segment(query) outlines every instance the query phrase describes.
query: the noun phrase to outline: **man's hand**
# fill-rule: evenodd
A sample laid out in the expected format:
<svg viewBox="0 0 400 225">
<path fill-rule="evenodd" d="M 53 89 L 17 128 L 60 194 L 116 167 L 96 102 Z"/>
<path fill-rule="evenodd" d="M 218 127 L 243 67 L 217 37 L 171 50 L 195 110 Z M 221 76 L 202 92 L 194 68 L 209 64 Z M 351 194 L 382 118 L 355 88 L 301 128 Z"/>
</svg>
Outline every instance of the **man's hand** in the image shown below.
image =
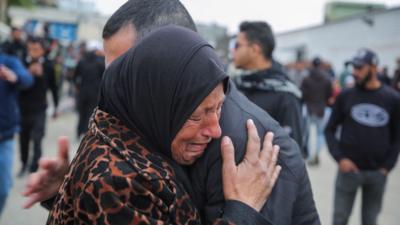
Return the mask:
<svg viewBox="0 0 400 225">
<path fill-rule="evenodd" d="M 344 158 L 339 161 L 339 170 L 344 173 L 355 172 L 359 172 L 359 170 L 357 166 L 351 160 L 347 158 Z"/>
<path fill-rule="evenodd" d="M 59 148 L 57 157 L 53 158 L 41 158 L 39 162 L 39 170 L 36 172 L 29 175 L 27 183 L 24 190 L 22 194 L 29 199 L 22 205 L 25 209 L 29 208 L 38 202 L 46 200 L 56 195 L 64 179 L 64 177 L 68 171 L 69 163 L 69 158 L 68 151 L 69 147 L 68 138 L 64 136 L 59 138 L 58 143 Z"/>
<path fill-rule="evenodd" d="M 0 79 L 2 79 L 11 83 L 16 83 L 17 81 L 17 75 L 11 70 L 5 66 L 4 65 L 0 65 Z"/>
<path fill-rule="evenodd" d="M 35 62 L 37 63 L 32 63 L 29 67 L 28 69 L 31 74 L 35 76 L 40 77 L 43 75 L 43 67 L 41 63 Z"/>
<path fill-rule="evenodd" d="M 222 139 L 221 147 L 223 162 L 222 170 L 224 195 L 226 200 L 235 200 L 240 201 L 248 205 L 259 212 L 266 202 L 276 182 L 282 167 L 276 165 L 279 151 L 279 146 L 275 145 L 275 146 L 272 145 L 273 133 L 268 132 L 265 137 L 262 150 L 260 153 L 260 139 L 258 135 L 257 130 L 252 120 L 247 120 L 248 137 L 247 148 L 245 156 L 242 162 L 236 166 L 234 156 L 234 148 L 230 138 L 226 137 Z"/>
</svg>

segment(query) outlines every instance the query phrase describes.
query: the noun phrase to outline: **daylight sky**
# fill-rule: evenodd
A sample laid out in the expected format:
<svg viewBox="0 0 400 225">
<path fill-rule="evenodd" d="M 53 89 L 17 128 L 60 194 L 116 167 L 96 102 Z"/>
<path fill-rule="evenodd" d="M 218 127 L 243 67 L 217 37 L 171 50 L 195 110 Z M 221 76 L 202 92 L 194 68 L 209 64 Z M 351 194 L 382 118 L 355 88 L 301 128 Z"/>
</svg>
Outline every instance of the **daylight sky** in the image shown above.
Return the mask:
<svg viewBox="0 0 400 225">
<path fill-rule="evenodd" d="M 324 4 L 330 0 L 181 0 L 196 22 L 209 23 L 215 23 L 228 27 L 230 33 L 236 33 L 238 24 L 244 20 L 264 20 L 271 24 L 275 32 L 283 32 L 319 24 L 323 22 Z M 127 0 L 94 0 L 97 8 L 101 13 L 108 15 L 112 14 L 117 8 L 123 4 Z M 377 1 L 353 0 L 353 2 L 376 2 L 385 4 L 390 7 L 400 6 L 400 0 L 383 0 Z"/>
</svg>

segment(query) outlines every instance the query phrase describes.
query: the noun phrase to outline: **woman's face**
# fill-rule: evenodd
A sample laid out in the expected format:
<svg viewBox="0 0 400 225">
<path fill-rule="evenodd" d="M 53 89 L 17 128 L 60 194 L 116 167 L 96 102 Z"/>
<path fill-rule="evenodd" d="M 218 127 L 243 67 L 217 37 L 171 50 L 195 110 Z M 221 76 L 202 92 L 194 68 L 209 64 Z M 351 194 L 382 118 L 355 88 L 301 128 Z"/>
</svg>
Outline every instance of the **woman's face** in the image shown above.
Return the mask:
<svg viewBox="0 0 400 225">
<path fill-rule="evenodd" d="M 171 145 L 173 159 L 180 164 L 185 165 L 193 164 L 196 159 L 202 156 L 209 142 L 214 138 L 219 138 L 221 135 L 221 129 L 219 125 L 219 121 L 222 105 L 225 97 L 222 83 L 220 83 L 200 104 L 184 124 L 175 137 Z"/>
</svg>

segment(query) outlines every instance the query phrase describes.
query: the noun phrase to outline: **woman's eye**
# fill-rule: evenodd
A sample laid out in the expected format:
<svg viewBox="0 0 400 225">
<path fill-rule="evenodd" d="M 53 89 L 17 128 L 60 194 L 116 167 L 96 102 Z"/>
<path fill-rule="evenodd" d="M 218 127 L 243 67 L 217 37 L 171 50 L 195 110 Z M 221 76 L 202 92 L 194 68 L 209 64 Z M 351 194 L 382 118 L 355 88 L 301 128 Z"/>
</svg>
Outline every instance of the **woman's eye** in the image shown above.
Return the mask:
<svg viewBox="0 0 400 225">
<path fill-rule="evenodd" d="M 201 120 L 201 117 L 190 117 L 189 120 L 196 121 L 197 122 Z"/>
</svg>

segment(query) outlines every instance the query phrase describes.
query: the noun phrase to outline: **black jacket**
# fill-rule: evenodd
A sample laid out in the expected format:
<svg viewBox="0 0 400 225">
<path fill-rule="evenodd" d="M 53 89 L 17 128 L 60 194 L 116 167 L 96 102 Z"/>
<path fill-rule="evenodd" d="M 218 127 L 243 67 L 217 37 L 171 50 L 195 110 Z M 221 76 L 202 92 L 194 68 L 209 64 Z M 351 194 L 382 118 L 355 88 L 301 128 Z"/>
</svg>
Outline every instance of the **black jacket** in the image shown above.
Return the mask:
<svg viewBox="0 0 400 225">
<path fill-rule="evenodd" d="M 97 100 L 99 92 L 100 84 L 105 68 L 104 63 L 104 57 L 97 56 L 94 52 L 87 52 L 83 57 L 78 63 L 75 71 L 74 80 L 78 88 L 79 92 L 79 98 L 83 97 L 87 99 L 92 99 Z"/>
<path fill-rule="evenodd" d="M 26 55 L 26 45 L 23 41 L 11 40 L 7 40 L 1 45 L 1 49 L 3 53 L 10 55 L 15 56 L 21 60 L 22 61 L 23 61 Z"/>
<path fill-rule="evenodd" d="M 307 107 L 307 110 L 309 114 L 318 116 L 319 118 L 323 118 L 324 114 L 325 107 L 327 106 L 329 98 L 332 94 L 332 86 L 331 82 L 329 78 L 329 74 L 321 69 L 316 68 L 311 70 L 309 76 L 304 79 L 301 85 L 301 90 L 303 95 L 303 99 Z"/>
<path fill-rule="evenodd" d="M 53 62 L 43 57 L 37 60 L 33 60 L 27 57 L 25 61 L 25 65 L 28 69 L 32 63 L 37 62 L 41 63 L 43 66 L 43 76 L 34 76 L 34 85 L 27 89 L 21 91 L 19 97 L 19 103 L 21 111 L 21 114 L 27 114 L 41 112 L 47 109 L 47 91 L 50 90 L 52 94 L 53 99 L 54 107 L 57 108 L 59 99 L 58 92 L 58 88 L 57 81 L 55 75 L 54 65 Z"/>
<path fill-rule="evenodd" d="M 263 137 L 267 131 L 271 131 L 275 134 L 274 143 L 280 146 L 279 162 L 278 163 L 282 168 L 279 178 L 268 201 L 262 210 L 263 216 L 273 224 L 282 225 L 315 225 L 320 224 L 319 218 L 313 198 L 311 187 L 305 165 L 297 145 L 287 134 L 271 116 L 251 102 L 237 90 L 231 82 L 231 88 L 227 94 L 222 111 L 220 124 L 224 135 L 231 137 L 235 147 L 235 155 L 237 163 L 242 160 L 246 151 L 247 135 L 247 131 L 245 126 L 247 119 L 253 119 L 258 129 L 260 137 Z M 193 200 L 197 203 L 199 209 L 203 209 L 201 212 L 204 220 L 209 224 L 214 219 L 223 213 L 224 196 L 222 189 L 221 162 L 220 147 L 220 139 L 210 143 L 204 155 L 193 166 L 190 172 L 191 180 L 195 194 L 198 198 Z"/>
<path fill-rule="evenodd" d="M 292 82 L 289 79 L 282 69 L 275 62 L 270 69 L 259 71 L 249 75 L 237 76 L 234 81 L 240 91 L 242 91 L 248 99 L 263 109 L 282 126 L 298 144 L 302 150 L 305 145 L 304 137 L 302 133 L 304 123 L 303 120 L 301 104 L 302 94 L 298 87 Z"/>
</svg>

